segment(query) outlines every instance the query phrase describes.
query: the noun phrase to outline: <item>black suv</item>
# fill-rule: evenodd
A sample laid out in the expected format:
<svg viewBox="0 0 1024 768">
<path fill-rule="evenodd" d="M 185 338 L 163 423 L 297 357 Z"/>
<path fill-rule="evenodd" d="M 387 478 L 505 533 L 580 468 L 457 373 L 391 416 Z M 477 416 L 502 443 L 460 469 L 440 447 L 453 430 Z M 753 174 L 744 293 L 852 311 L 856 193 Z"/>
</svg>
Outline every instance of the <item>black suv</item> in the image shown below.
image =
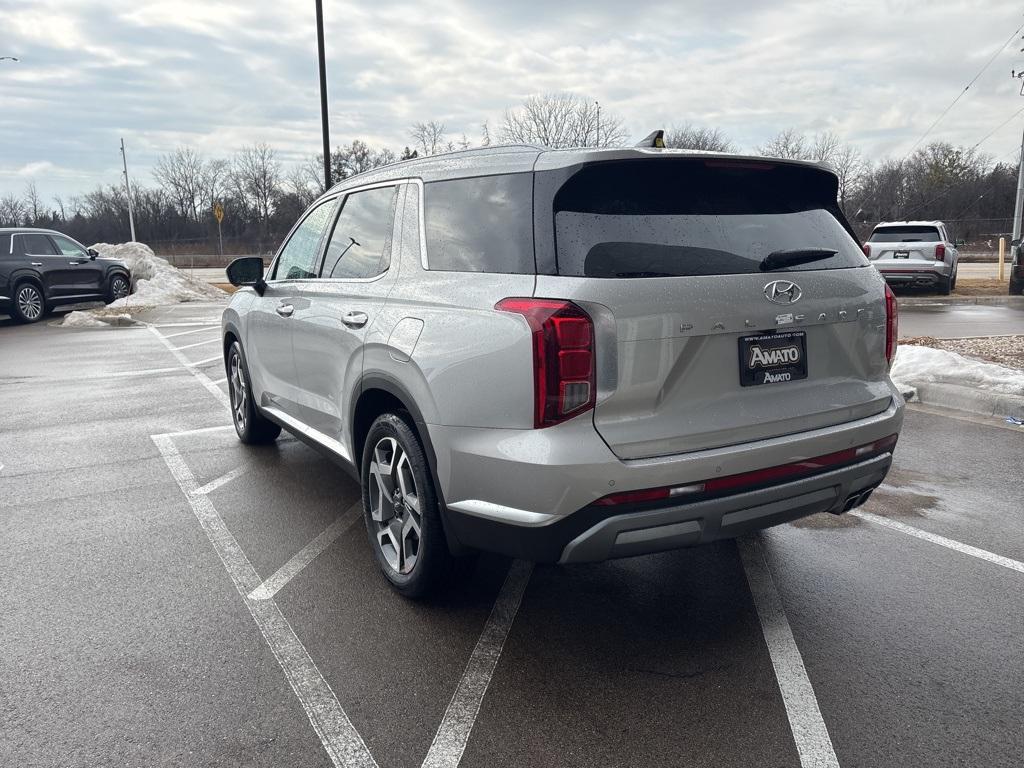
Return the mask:
<svg viewBox="0 0 1024 768">
<path fill-rule="evenodd" d="M 51 230 L 24 228 L 0 228 L 0 313 L 8 313 L 17 321 L 28 323 L 39 321 L 51 309 L 57 306 L 100 300 L 108 303 L 129 294 L 131 284 L 130 272 L 123 262 L 98 256 L 97 252 L 60 233 Z"/>
</svg>

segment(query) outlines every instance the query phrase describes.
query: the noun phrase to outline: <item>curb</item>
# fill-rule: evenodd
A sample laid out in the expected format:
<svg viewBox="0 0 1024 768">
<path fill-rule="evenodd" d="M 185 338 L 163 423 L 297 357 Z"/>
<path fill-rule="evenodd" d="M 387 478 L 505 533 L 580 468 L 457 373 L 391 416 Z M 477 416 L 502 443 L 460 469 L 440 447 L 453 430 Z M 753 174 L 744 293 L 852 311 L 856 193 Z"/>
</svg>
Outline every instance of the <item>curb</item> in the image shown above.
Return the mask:
<svg viewBox="0 0 1024 768">
<path fill-rule="evenodd" d="M 917 395 L 907 400 L 933 406 L 973 413 L 978 415 L 1003 419 L 1010 416 L 1024 420 L 1024 396 L 985 391 L 953 384 L 935 383 L 922 383 L 913 386 Z"/>
<path fill-rule="evenodd" d="M 1002 296 L 924 296 L 920 297 L 902 296 L 896 295 L 899 308 L 935 305 L 1007 305 L 1024 307 L 1024 296 L 1012 296 L 1008 295 Z"/>
</svg>

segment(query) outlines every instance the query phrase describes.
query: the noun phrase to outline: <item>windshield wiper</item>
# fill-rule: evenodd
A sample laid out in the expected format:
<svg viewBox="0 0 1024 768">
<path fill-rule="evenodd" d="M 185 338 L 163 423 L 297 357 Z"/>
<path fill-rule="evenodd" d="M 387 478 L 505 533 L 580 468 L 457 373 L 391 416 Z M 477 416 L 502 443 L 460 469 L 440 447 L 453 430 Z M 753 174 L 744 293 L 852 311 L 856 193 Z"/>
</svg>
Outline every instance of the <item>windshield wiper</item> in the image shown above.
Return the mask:
<svg viewBox="0 0 1024 768">
<path fill-rule="evenodd" d="M 838 251 L 834 249 L 816 248 L 802 249 L 778 250 L 770 253 L 761 261 L 759 267 L 761 271 L 770 271 L 784 267 L 791 266 L 823 260 L 837 255 Z"/>
</svg>

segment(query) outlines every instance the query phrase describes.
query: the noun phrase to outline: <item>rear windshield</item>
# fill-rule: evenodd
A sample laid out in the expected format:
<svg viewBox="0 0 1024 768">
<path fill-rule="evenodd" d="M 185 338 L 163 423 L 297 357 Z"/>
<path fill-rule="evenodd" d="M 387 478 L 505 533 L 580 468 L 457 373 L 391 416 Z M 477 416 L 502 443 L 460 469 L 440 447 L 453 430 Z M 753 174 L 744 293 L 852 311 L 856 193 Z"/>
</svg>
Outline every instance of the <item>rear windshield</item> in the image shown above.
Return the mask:
<svg viewBox="0 0 1024 768">
<path fill-rule="evenodd" d="M 869 262 L 843 223 L 835 201 L 836 179 L 817 169 L 761 163 L 694 160 L 644 160 L 595 164 L 583 168 L 564 184 L 554 199 L 556 247 L 559 275 L 605 278 L 643 278 L 758 273 L 768 269 L 765 259 L 771 254 L 821 251 L 821 259 L 771 268 L 775 272 L 865 267 Z"/>
<path fill-rule="evenodd" d="M 893 227 L 878 228 L 870 235 L 869 242 L 882 243 L 905 242 L 936 242 L 941 240 L 937 228 L 933 227 L 911 226 L 891 226 Z"/>
</svg>

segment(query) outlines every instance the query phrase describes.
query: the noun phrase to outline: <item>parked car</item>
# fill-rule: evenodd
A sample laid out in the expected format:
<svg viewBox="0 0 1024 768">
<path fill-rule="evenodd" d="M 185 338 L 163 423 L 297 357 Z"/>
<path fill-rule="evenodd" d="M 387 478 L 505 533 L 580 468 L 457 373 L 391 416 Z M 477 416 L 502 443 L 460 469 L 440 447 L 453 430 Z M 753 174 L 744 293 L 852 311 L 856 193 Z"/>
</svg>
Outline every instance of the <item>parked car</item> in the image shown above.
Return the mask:
<svg viewBox="0 0 1024 768">
<path fill-rule="evenodd" d="M 909 221 L 905 222 L 885 222 L 877 224 L 864 246 L 864 252 L 890 285 L 935 287 L 944 296 L 955 290 L 958 264 L 958 251 L 944 224 L 939 221 Z"/>
<path fill-rule="evenodd" d="M 130 293 L 131 284 L 129 268 L 119 260 L 100 257 L 96 251 L 86 247 L 64 234 L 51 230 L 27 228 L 1 228 L 0 233 L 0 313 L 7 313 L 19 322 L 30 323 L 39 321 L 52 309 L 58 306 L 99 300 L 109 303 Z"/>
<path fill-rule="evenodd" d="M 404 595 L 422 595 L 464 554 L 481 549 L 541 562 L 590 562 L 701 544 L 824 511 L 840 513 L 863 503 L 887 474 L 903 417 L 903 401 L 887 375 L 897 347 L 897 309 L 894 295 L 865 257 L 839 207 L 835 174 L 812 163 L 649 148 L 548 150 L 535 147 L 501 147 L 412 160 L 349 178 L 320 197 L 294 226 L 265 275 L 260 258 L 238 258 L 227 270 L 237 290 L 223 316 L 223 348 L 235 428 L 242 443 L 272 442 L 282 427 L 334 459 L 361 482 L 367 538 L 386 577 Z"/>
</svg>

